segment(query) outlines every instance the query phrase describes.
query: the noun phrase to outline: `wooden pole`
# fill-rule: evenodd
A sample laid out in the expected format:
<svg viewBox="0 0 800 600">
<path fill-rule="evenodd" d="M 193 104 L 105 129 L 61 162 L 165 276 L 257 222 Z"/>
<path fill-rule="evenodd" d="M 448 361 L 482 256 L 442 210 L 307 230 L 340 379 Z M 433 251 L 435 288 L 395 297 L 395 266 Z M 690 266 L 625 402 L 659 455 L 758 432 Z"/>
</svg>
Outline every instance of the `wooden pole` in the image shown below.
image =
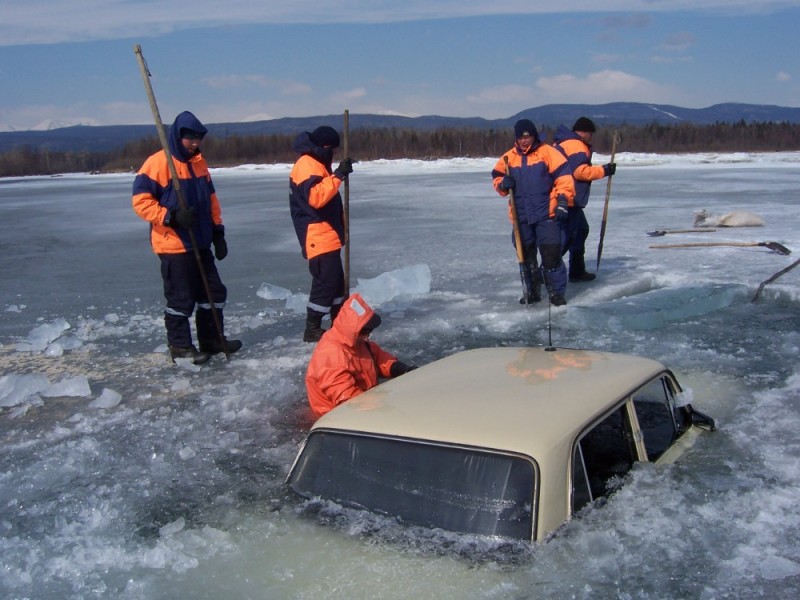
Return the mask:
<svg viewBox="0 0 800 600">
<path fill-rule="evenodd" d="M 787 255 L 791 254 L 791 250 L 779 243 L 770 241 L 764 242 L 693 242 L 670 244 L 653 244 L 648 247 L 658 249 L 675 248 L 708 247 L 766 247 L 776 253 L 782 255 Z"/>
<path fill-rule="evenodd" d="M 607 179 L 607 184 L 605 200 L 603 213 L 597 254 L 596 271 L 599 271 L 599 269 L 602 253 L 608 215 L 608 211 L 610 200 L 613 175 L 609 175 Z M 611 156 L 610 162 L 613 163 L 615 160 L 615 156 L 617 145 L 621 139 L 616 131 L 613 137 Z"/>
<path fill-rule="evenodd" d="M 524 248 L 522 243 L 518 216 L 515 201 L 513 188 L 509 192 L 509 204 L 510 214 L 512 218 L 512 222 L 515 246 L 519 266 L 524 298 L 527 298 L 528 292 L 524 277 L 525 261 L 525 257 Z M 504 154 L 505 174 L 510 176 L 510 170 L 508 156 Z"/>
<path fill-rule="evenodd" d="M 344 246 L 344 268 L 345 290 L 345 298 L 349 296 L 350 292 L 350 243 L 349 210 L 349 176 L 346 176 L 344 182 L 343 216 L 345 241 Z M 343 143 L 343 150 L 344 158 L 349 158 L 349 110 L 345 109 L 344 114 Z"/>
<path fill-rule="evenodd" d="M 764 288 L 768 284 L 776 280 L 780 277 L 800 264 L 800 260 L 798 260 L 793 263 L 787 267 L 777 272 L 767 279 L 760 284 L 756 292 L 751 301 L 752 302 L 756 302 Z"/>
</svg>

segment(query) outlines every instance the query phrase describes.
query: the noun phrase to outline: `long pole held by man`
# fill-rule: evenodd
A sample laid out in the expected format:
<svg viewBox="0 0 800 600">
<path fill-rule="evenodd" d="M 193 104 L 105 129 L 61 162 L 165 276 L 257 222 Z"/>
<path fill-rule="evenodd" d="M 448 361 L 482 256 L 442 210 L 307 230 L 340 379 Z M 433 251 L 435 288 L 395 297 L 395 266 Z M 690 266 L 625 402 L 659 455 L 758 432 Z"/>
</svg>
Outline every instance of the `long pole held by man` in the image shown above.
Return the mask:
<svg viewBox="0 0 800 600">
<path fill-rule="evenodd" d="M 515 246 L 521 277 L 523 298 L 527 298 L 531 292 L 525 282 L 525 276 L 526 262 L 524 248 L 522 243 L 519 222 L 514 195 L 513 189 L 509 189 L 509 207 L 512 223 Z M 505 174 L 510 176 L 510 170 L 508 157 L 504 155 Z M 529 307 L 531 303 L 526 303 Z"/>
<path fill-rule="evenodd" d="M 344 257 L 343 262 L 345 286 L 344 294 L 345 298 L 349 296 L 350 290 L 350 238 L 349 215 L 349 177 L 346 177 L 343 183 L 344 187 L 343 210 L 344 232 Z M 349 157 L 349 110 L 345 109 L 344 114 L 343 137 L 343 151 L 344 157 Z"/>
</svg>

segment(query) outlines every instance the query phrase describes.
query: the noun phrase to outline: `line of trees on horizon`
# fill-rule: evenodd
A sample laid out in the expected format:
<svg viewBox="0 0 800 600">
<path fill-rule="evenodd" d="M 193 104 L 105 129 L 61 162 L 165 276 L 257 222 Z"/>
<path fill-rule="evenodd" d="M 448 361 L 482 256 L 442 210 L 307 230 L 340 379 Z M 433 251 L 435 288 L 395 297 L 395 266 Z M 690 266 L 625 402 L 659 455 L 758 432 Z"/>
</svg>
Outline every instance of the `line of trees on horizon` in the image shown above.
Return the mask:
<svg viewBox="0 0 800 600">
<path fill-rule="evenodd" d="M 624 125 L 600 128 L 593 138 L 593 151 L 603 154 L 610 154 L 614 133 L 620 136 L 617 152 L 640 152 L 665 154 L 707 152 L 760 152 L 800 150 L 800 124 L 784 123 L 717 123 L 710 125 L 681 124 L 665 125 L 655 123 L 643 126 Z M 514 144 L 512 129 L 442 128 L 428 131 L 409 128 L 365 128 L 350 131 L 348 140 L 351 157 L 360 161 L 407 158 L 428 160 L 464 157 L 498 157 Z M 161 148 L 156 135 L 130 142 L 118 149 L 104 152 L 76 151 L 57 152 L 43 148 L 22 147 L 0 154 L 0 177 L 43 175 L 80 172 L 102 173 L 136 171 L 148 156 Z M 202 143 L 203 154 L 211 167 L 222 167 L 249 164 L 293 163 L 297 158 L 290 148 L 296 134 L 233 135 L 222 138 L 208 137 Z M 542 128 L 539 133 L 544 141 L 551 142 L 554 128 Z"/>
</svg>

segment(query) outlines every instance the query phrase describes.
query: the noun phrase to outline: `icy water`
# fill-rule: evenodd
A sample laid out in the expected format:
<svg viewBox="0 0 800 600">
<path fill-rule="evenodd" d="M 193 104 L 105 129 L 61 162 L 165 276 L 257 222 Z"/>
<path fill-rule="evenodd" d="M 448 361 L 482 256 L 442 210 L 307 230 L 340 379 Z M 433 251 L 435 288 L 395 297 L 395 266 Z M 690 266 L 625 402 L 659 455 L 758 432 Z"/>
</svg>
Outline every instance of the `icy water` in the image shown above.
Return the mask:
<svg viewBox="0 0 800 600">
<path fill-rule="evenodd" d="M 618 494 L 566 525 L 547 543 L 533 545 L 408 527 L 386 518 L 294 498 L 282 485 L 309 422 L 302 379 L 312 348 L 301 341 L 304 296 L 310 281 L 288 217 L 288 165 L 251 166 L 214 172 L 231 252 L 219 269 L 229 289 L 226 330 L 246 344 L 228 363 L 220 356 L 202 368 L 174 366 L 165 357 L 159 265 L 148 244 L 147 226 L 130 210 L 131 175 L 1 179 L 0 191 L 0 598 L 95 598 L 155 599 L 188 598 L 517 598 L 796 598 L 800 593 L 800 487 L 799 267 L 767 286 L 756 304 L 750 301 L 760 282 L 797 260 L 800 247 L 797 219 L 800 153 L 671 156 L 621 154 L 614 184 L 598 280 L 569 286 L 567 307 L 553 309 L 550 331 L 547 306 L 520 307 L 520 284 L 504 203 L 491 189 L 489 175 L 495 159 L 430 162 L 401 161 L 358 164 L 351 183 L 352 288 L 363 290 L 385 318 L 374 338 L 408 362 L 425 363 L 469 347 L 553 344 L 634 353 L 659 359 L 675 371 L 697 408 L 717 418 L 718 431 L 703 437 L 675 466 L 638 466 Z M 648 230 L 689 227 L 700 208 L 719 214 L 745 209 L 763 217 L 765 226 L 648 238 Z M 762 246 L 650 249 L 651 244 L 701 241 L 779 242 L 796 252 L 782 257 Z M 594 269 L 606 184 L 593 185 L 587 263 Z"/>
</svg>

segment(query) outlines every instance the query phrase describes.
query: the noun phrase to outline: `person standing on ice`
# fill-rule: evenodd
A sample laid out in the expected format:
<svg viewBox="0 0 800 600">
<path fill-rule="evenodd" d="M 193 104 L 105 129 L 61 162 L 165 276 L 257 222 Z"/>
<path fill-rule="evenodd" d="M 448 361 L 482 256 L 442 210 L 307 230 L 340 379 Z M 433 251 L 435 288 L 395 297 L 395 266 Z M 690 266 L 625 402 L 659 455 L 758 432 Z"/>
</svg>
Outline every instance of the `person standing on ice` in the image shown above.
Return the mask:
<svg viewBox="0 0 800 600">
<path fill-rule="evenodd" d="M 343 180 L 353 171 L 352 160 L 348 157 L 343 158 L 334 172 L 331 165 L 335 149 L 339 147 L 340 139 L 336 130 L 328 126 L 321 126 L 310 132 L 304 132 L 297 136 L 291 147 L 299 156 L 290 173 L 290 212 L 303 257 L 307 259 L 312 281 L 307 307 L 306 324 L 303 338 L 304 342 L 318 342 L 324 333 L 321 322 L 325 315 L 330 315 L 331 321 L 335 320 L 344 300 L 345 280 L 341 251 L 345 241 L 344 214 L 342 199 L 339 190 Z"/>
<path fill-rule="evenodd" d="M 358 293 L 352 293 L 344 303 L 339 314 L 328 331 L 324 333 L 312 354 L 306 374 L 306 385 L 309 403 L 312 411 L 318 417 L 328 412 L 338 405 L 376 386 L 381 378 L 394 378 L 417 368 L 403 363 L 369 339 L 371 332 L 381 324 L 381 318 Z"/>
<path fill-rule="evenodd" d="M 594 122 L 586 117 L 580 117 L 575 122 L 571 131 L 563 124 L 558 127 L 554 135 L 554 146 L 562 152 L 567 159 L 575 182 L 575 205 L 568 208 L 567 241 L 565 250 L 569 252 L 569 282 L 585 282 L 594 280 L 597 275 L 586 271 L 584 258 L 585 252 L 585 242 L 589 233 L 589 225 L 583 210 L 588 204 L 591 182 L 595 180 L 614 175 L 616 170 L 616 163 L 608 163 L 604 165 L 592 165 L 592 139 L 596 129 Z"/>
<path fill-rule="evenodd" d="M 241 340 L 226 340 L 222 331 L 218 331 L 192 243 L 195 242 L 221 327 L 227 291 L 219 276 L 214 259 L 223 260 L 228 253 L 220 206 L 207 164 L 200 151 L 200 144 L 208 129 L 190 112 L 184 111 L 177 116 L 168 133 L 169 148 L 186 205 L 181 207 L 174 187 L 166 155 L 163 149 L 150 156 L 138 172 L 133 184 L 132 206 L 137 215 L 150 224 L 150 239 L 153 250 L 160 259 L 166 306 L 164 318 L 170 355 L 173 362 L 180 358 L 191 359 L 194 364 L 204 364 L 213 354 L 237 352 L 242 346 Z M 193 344 L 189 319 L 194 311 L 199 349 Z"/>
<path fill-rule="evenodd" d="M 495 190 L 504 198 L 513 192 L 525 262 L 521 269 L 526 291 L 520 302 L 525 304 L 541 301 L 541 284 L 543 279 L 548 291 L 550 302 L 555 306 L 566 305 L 567 271 L 562 259 L 569 205 L 573 202 L 575 189 L 566 158 L 552 146 L 542 143 L 533 122 L 527 119 L 520 119 L 514 124 L 515 145 L 500 158 L 491 173 Z M 510 173 L 506 173 L 505 161 L 507 157 Z M 537 249 L 541 260 L 541 269 L 537 263 Z"/>
</svg>

